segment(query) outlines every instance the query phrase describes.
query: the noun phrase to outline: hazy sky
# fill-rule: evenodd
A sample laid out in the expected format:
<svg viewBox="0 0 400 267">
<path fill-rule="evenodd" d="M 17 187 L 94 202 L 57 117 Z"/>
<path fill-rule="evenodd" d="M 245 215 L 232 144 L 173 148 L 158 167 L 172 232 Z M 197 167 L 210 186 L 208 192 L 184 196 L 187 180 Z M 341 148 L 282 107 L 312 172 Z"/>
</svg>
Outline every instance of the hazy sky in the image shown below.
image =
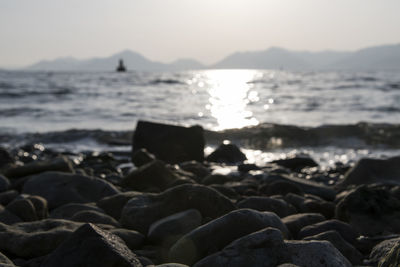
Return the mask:
<svg viewBox="0 0 400 267">
<path fill-rule="evenodd" d="M 151 59 L 167 62 L 180 58 L 191 57 L 205 63 L 213 63 L 236 51 L 264 50 L 272 46 L 278 46 L 298 50 L 322 50 L 326 49 L 345 50 L 353 50 L 374 45 L 400 43 L 400 0 L 62 0 L 0 0 L 0 66 L 20 66 L 29 64 L 42 59 L 51 59 L 63 56 L 73 56 L 79 58 L 98 56 L 107 56 L 125 49 L 130 49 L 138 52 Z"/>
</svg>

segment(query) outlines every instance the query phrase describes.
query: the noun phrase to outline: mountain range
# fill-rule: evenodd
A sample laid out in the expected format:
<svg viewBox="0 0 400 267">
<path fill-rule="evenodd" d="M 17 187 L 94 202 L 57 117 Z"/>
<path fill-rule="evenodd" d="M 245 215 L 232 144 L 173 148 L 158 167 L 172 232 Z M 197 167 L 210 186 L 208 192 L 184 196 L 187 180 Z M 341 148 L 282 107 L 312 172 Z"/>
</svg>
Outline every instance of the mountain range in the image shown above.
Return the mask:
<svg viewBox="0 0 400 267">
<path fill-rule="evenodd" d="M 136 52 L 126 50 L 108 57 L 103 57 L 81 60 L 70 57 L 41 61 L 25 68 L 25 70 L 68 71 L 113 71 L 117 64 L 119 59 L 123 59 L 125 64 L 129 70 L 158 71 L 169 71 L 203 69 L 233 69 L 237 68 L 254 69 L 272 69 L 309 70 L 387 70 L 389 69 L 400 70 L 400 44 L 371 47 L 351 52 L 326 51 L 318 52 L 296 51 L 289 50 L 277 47 L 273 47 L 263 51 L 243 52 L 237 52 L 230 55 L 215 64 L 209 65 L 205 65 L 193 59 L 181 59 L 168 64 L 150 60 Z"/>
</svg>

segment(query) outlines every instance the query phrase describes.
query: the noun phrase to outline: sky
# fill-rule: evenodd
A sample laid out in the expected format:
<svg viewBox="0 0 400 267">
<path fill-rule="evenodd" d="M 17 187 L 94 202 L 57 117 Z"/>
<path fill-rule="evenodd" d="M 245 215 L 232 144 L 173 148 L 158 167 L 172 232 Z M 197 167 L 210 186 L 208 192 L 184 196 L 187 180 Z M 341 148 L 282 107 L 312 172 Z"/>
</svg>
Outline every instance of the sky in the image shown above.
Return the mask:
<svg viewBox="0 0 400 267">
<path fill-rule="evenodd" d="M 81 59 L 85 58 L 109 56 L 122 50 L 129 49 L 140 53 L 150 59 L 168 63 L 180 58 L 192 58 L 206 64 L 214 63 L 234 52 L 264 50 L 273 46 L 277 46 L 293 50 L 354 50 L 375 45 L 400 43 L 400 0 L 202 0 L 33 0 L 0 0 L 0 67 L 16 67 L 28 65 L 43 59 L 50 59 L 69 56 Z"/>
</svg>

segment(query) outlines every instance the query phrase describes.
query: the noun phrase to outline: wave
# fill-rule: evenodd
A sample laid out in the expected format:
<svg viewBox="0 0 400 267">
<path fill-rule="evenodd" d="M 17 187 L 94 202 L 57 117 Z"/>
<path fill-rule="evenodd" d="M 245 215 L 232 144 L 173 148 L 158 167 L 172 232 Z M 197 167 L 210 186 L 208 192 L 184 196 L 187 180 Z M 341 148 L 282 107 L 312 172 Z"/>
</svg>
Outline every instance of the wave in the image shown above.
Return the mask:
<svg viewBox="0 0 400 267">
<path fill-rule="evenodd" d="M 150 84 L 154 85 L 157 84 L 184 84 L 181 81 L 173 79 L 157 79 L 150 81 Z"/>
</svg>

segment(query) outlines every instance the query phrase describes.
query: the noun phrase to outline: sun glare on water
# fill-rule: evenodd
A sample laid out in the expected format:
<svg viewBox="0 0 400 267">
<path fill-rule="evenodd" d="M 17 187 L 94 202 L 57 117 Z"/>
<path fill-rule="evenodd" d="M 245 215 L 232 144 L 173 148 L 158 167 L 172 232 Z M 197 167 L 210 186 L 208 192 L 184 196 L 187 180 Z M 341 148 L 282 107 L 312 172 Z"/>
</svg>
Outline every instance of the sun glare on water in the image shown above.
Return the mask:
<svg viewBox="0 0 400 267">
<path fill-rule="evenodd" d="M 259 101 L 258 93 L 252 90 L 252 84 L 248 82 L 252 82 L 260 72 L 253 70 L 211 70 L 204 72 L 205 84 L 209 96 L 209 100 L 206 108 L 217 121 L 217 126 L 213 128 L 219 130 L 233 128 L 239 128 L 258 125 L 259 121 L 254 117 L 252 112 L 248 110 L 248 106 L 250 103 Z"/>
</svg>

